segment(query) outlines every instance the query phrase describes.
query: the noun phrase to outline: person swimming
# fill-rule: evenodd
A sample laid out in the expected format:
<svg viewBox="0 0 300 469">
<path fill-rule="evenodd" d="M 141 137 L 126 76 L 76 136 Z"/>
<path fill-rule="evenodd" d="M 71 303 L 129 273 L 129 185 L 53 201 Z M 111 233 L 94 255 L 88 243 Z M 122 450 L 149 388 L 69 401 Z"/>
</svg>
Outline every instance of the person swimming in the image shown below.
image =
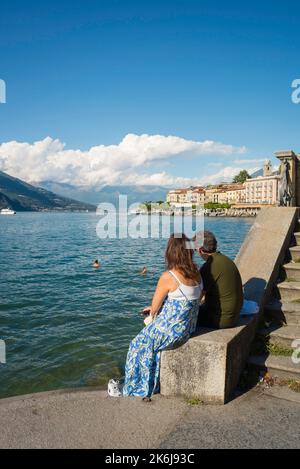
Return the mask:
<svg viewBox="0 0 300 469">
<path fill-rule="evenodd" d="M 101 267 L 101 265 L 98 260 L 99 259 L 96 259 L 93 264 L 93 268 L 97 269 Z"/>
<path fill-rule="evenodd" d="M 147 267 L 144 267 L 143 270 L 142 270 L 140 275 L 145 275 L 149 272 L 148 271 Z"/>
</svg>

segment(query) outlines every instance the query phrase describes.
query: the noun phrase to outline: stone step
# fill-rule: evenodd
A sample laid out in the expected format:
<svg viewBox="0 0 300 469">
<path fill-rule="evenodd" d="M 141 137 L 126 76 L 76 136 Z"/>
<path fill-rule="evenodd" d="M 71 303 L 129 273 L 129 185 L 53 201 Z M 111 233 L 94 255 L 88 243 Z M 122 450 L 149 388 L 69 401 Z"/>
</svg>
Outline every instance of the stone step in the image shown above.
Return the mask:
<svg viewBox="0 0 300 469">
<path fill-rule="evenodd" d="M 276 326 L 272 326 L 269 328 L 259 330 L 259 334 L 264 337 L 269 339 L 269 344 L 281 346 L 287 348 L 292 348 L 292 345 L 295 340 L 300 340 L 300 326 L 294 325 L 288 325 L 280 327 Z"/>
<path fill-rule="evenodd" d="M 298 246 L 300 246 L 300 232 L 295 232 L 294 234 L 297 245 Z"/>
<path fill-rule="evenodd" d="M 283 321 L 288 325 L 299 325 L 300 327 L 300 312 L 284 312 L 283 315 Z"/>
<path fill-rule="evenodd" d="M 296 262 L 296 261 L 300 262 L 300 246 L 296 246 L 289 248 L 289 250 L 291 255 L 292 261 Z"/>
<path fill-rule="evenodd" d="M 300 281 L 300 263 L 291 262 L 283 266 L 287 276 L 287 279 L 291 280 Z"/>
<path fill-rule="evenodd" d="M 277 286 L 279 290 L 280 294 L 281 301 L 284 302 L 295 302 L 299 300 L 300 303 L 300 282 L 294 281 L 284 281 L 286 282 L 279 283 Z"/>
<path fill-rule="evenodd" d="M 267 371 L 274 377 L 285 379 L 293 379 L 300 380 L 300 364 L 294 364 L 291 357 L 267 355 L 262 355 L 260 356 L 250 356 L 248 362 L 248 366 L 253 369 L 260 371 Z"/>
<path fill-rule="evenodd" d="M 282 303 L 279 301 L 268 304 L 264 307 L 265 317 L 268 320 L 274 321 L 279 323 L 284 322 L 289 325 L 300 325 L 300 303 Z"/>
</svg>

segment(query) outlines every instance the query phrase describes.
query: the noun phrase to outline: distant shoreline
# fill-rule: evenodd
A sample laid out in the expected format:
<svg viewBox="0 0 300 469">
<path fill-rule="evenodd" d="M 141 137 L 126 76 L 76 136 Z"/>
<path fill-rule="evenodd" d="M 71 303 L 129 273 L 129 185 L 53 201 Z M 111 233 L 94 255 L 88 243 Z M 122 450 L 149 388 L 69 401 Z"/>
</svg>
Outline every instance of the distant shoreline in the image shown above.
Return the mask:
<svg viewBox="0 0 300 469">
<path fill-rule="evenodd" d="M 170 211 L 171 212 L 162 211 L 137 212 L 129 214 L 135 216 L 135 215 L 156 216 L 165 216 L 174 217 L 178 216 L 183 217 L 187 216 L 217 218 L 255 218 L 260 211 L 253 209 L 246 210 L 236 209 L 229 209 L 223 210 L 219 209 L 217 210 L 205 210 L 200 212 L 196 211 L 184 212 L 180 212 Z"/>
<path fill-rule="evenodd" d="M 47 210 L 16 210 L 17 215 L 18 214 L 23 213 L 21 214 L 28 213 L 56 213 L 54 214 L 61 213 L 76 213 L 80 214 L 91 213 L 96 213 L 96 209 L 97 211 L 96 207 L 95 210 L 63 210 L 59 209 Z M 1 211 L 1 207 L 0 209 Z"/>
</svg>

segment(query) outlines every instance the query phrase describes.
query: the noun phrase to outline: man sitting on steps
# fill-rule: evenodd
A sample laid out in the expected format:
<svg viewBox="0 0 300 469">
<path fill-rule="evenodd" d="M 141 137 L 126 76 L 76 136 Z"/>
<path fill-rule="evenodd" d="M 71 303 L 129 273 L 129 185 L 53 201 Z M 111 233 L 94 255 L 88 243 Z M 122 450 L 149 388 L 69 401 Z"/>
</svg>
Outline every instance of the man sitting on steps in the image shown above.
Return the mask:
<svg viewBox="0 0 300 469">
<path fill-rule="evenodd" d="M 201 273 L 204 285 L 205 297 L 204 304 L 200 307 L 198 321 L 198 327 L 205 327 L 215 329 L 223 329 L 236 327 L 238 324 L 243 303 L 243 289 L 241 277 L 237 267 L 233 261 L 221 253 L 217 251 L 217 241 L 213 233 L 209 231 L 205 231 L 197 234 L 195 241 L 197 250 L 200 256 L 206 261 L 201 269 Z"/>
</svg>

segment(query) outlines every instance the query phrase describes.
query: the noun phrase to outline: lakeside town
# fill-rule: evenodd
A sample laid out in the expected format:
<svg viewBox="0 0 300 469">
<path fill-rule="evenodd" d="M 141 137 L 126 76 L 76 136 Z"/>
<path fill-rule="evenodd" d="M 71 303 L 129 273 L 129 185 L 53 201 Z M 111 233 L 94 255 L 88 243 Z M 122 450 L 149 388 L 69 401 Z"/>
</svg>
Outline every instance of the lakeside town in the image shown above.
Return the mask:
<svg viewBox="0 0 300 469">
<path fill-rule="evenodd" d="M 280 184 L 281 178 L 280 171 L 274 169 L 270 160 L 266 160 L 260 175 L 250 177 L 246 170 L 240 172 L 231 183 L 226 182 L 215 185 L 211 185 L 204 187 L 194 187 L 173 189 L 168 192 L 165 202 L 150 203 L 146 203 L 138 209 L 138 213 L 156 213 L 177 215 L 183 212 L 186 214 L 201 213 L 207 216 L 216 216 L 247 217 L 256 216 L 262 208 L 276 206 L 280 205 Z"/>
</svg>

